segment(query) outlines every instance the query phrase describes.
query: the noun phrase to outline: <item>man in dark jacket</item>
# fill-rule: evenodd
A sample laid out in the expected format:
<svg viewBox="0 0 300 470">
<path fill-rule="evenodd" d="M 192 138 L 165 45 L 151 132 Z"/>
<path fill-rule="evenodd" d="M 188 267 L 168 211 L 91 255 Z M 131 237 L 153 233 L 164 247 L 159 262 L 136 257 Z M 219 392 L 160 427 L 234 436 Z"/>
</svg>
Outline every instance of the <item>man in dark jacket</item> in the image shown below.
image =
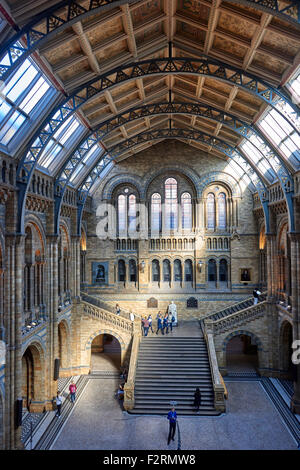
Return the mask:
<svg viewBox="0 0 300 470">
<path fill-rule="evenodd" d="M 201 393 L 199 388 L 197 387 L 195 392 L 194 395 L 194 401 L 195 411 L 199 411 L 199 408 L 201 404 Z"/>
<path fill-rule="evenodd" d="M 175 407 L 172 407 L 171 411 L 169 411 L 167 418 L 169 421 L 169 430 L 168 441 L 168 445 L 169 445 L 171 438 L 174 442 L 174 435 L 175 437 L 177 418 L 177 414 L 175 410 Z"/>
<path fill-rule="evenodd" d="M 158 334 L 159 330 L 161 331 L 164 336 L 164 334 L 162 326 L 162 320 L 160 312 L 159 312 L 156 319 L 157 319 L 157 329 L 156 334 Z"/>
</svg>

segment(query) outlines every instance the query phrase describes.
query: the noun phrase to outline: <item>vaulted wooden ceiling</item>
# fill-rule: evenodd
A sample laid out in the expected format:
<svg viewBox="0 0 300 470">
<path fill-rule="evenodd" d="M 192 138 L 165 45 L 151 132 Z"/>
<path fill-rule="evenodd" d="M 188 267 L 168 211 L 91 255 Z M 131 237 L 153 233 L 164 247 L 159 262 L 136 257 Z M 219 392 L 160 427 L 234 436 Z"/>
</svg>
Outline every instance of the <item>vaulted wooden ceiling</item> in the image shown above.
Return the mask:
<svg viewBox="0 0 300 470">
<path fill-rule="evenodd" d="M 270 14 L 233 2 L 218 0 L 143 0 L 135 3 L 125 4 L 101 14 L 96 14 L 75 23 L 51 39 L 38 50 L 38 59 L 44 64 L 66 93 L 70 93 L 89 80 L 120 65 L 150 58 L 168 57 L 171 40 L 173 57 L 198 57 L 203 54 L 251 73 L 277 87 L 283 84 L 299 64 L 300 52 L 300 33 L 297 27 Z M 259 98 L 235 86 L 210 77 L 175 74 L 162 76 L 141 78 L 120 85 L 95 97 L 81 108 L 80 115 L 90 128 L 94 128 L 104 120 L 137 105 L 165 101 L 171 96 L 173 101 L 190 102 L 201 102 L 231 113 L 249 123 L 255 122 L 266 106 Z M 216 123 L 201 117 L 172 115 L 149 117 L 125 124 L 105 138 L 103 142 L 106 149 L 147 129 L 171 127 L 191 127 L 219 137 L 234 145 L 240 141 L 240 137 L 221 123 Z M 32 16 L 57 3 L 53 1 L 17 0 L 6 0 L 14 20 L 20 27 L 28 22 Z M 224 159 L 225 155 L 204 144 L 190 141 L 188 143 Z M 129 151 L 128 156 L 154 143 L 149 142 Z M 90 2 L 81 0 L 83 7 Z"/>
</svg>

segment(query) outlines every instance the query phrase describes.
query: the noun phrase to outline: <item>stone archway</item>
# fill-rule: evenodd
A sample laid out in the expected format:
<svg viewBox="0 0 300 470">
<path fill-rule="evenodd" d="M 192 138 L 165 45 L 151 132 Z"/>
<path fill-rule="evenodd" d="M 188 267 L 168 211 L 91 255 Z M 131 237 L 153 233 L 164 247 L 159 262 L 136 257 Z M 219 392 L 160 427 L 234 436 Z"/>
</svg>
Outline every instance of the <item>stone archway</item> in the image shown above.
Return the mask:
<svg viewBox="0 0 300 470">
<path fill-rule="evenodd" d="M 91 367 L 90 365 L 91 372 L 102 371 L 114 371 L 112 372 L 120 371 L 121 365 L 121 345 L 118 339 L 113 334 L 103 333 L 94 338 L 91 344 Z"/>
<path fill-rule="evenodd" d="M 294 378 L 295 368 L 291 360 L 292 353 L 293 351 L 291 347 L 293 340 L 293 329 L 291 323 L 288 321 L 284 321 L 281 326 L 279 339 L 280 341 L 279 347 L 280 349 L 279 353 L 280 355 L 280 368 L 282 372 L 282 375 L 284 378 L 292 380 Z"/>
<path fill-rule="evenodd" d="M 22 357 L 22 387 L 23 407 L 25 407 L 31 411 L 41 411 L 41 402 L 44 402 L 45 397 L 44 382 L 44 357 L 38 344 L 34 343 L 27 347 Z"/>
<path fill-rule="evenodd" d="M 67 326 L 65 322 L 66 321 L 61 321 L 58 325 L 58 351 L 60 362 L 60 368 L 62 369 L 66 368 L 70 366 L 70 362 L 69 357 L 70 357 L 69 350 L 69 335 Z"/>
<path fill-rule="evenodd" d="M 225 366 L 228 373 L 234 372 L 238 373 L 245 372 L 257 372 L 259 368 L 260 362 L 259 351 L 261 351 L 261 341 L 252 333 L 244 330 L 240 330 L 230 334 L 224 341 L 223 348 L 225 359 Z"/>
</svg>

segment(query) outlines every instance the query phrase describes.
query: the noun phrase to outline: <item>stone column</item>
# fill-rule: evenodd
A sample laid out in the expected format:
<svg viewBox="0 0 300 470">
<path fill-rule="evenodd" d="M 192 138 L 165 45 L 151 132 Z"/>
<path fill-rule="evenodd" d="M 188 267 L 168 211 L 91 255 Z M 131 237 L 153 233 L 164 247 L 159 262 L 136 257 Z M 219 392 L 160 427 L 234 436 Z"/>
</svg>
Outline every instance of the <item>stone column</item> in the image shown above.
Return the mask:
<svg viewBox="0 0 300 470">
<path fill-rule="evenodd" d="M 71 238 L 71 286 L 70 286 L 72 294 L 72 299 L 75 299 L 77 302 L 80 298 L 80 236 L 74 235 Z"/>
<path fill-rule="evenodd" d="M 24 257 L 24 236 L 7 235 L 6 240 L 7 295 L 6 297 L 4 319 L 4 323 L 6 330 L 7 356 L 6 362 L 5 381 L 6 406 L 5 407 L 5 444 L 7 449 L 22 449 L 23 445 L 21 441 L 21 426 L 15 428 L 16 412 L 16 402 L 18 398 L 22 398 L 22 334 L 21 332 L 23 320 L 23 279 Z"/>
<path fill-rule="evenodd" d="M 272 299 L 275 295 L 276 288 L 275 265 L 275 257 L 276 239 L 276 235 L 272 234 L 268 234 L 266 235 L 267 245 L 267 253 L 268 285 L 268 298 Z"/>
<path fill-rule="evenodd" d="M 291 246 L 291 299 L 293 319 L 293 340 L 300 340 L 300 314 L 299 310 L 300 306 L 300 233 L 291 233 L 289 234 Z M 300 367 L 299 363 L 296 367 L 296 378 L 294 382 L 294 394 L 291 401 L 291 408 L 294 413 L 300 414 Z"/>
</svg>

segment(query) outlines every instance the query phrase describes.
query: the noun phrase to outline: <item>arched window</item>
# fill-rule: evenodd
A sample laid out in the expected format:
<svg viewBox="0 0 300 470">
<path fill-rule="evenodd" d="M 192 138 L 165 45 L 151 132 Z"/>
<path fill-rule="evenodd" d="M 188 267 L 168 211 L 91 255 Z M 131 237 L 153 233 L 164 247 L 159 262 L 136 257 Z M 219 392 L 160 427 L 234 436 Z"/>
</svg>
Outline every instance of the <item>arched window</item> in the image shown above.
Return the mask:
<svg viewBox="0 0 300 470">
<path fill-rule="evenodd" d="M 222 229 L 225 229 L 226 227 L 226 196 L 223 192 L 219 194 L 218 199 L 218 227 Z"/>
<path fill-rule="evenodd" d="M 192 204 L 191 195 L 186 192 L 182 194 L 181 199 L 182 219 L 182 228 L 185 229 L 191 229 L 192 227 Z"/>
<path fill-rule="evenodd" d="M 216 280 L 216 261 L 214 259 L 210 259 L 208 262 L 208 281 L 211 282 L 215 282 Z"/>
<path fill-rule="evenodd" d="M 161 229 L 161 195 L 158 193 L 154 193 L 151 197 L 151 227 L 152 231 L 160 231 Z"/>
<path fill-rule="evenodd" d="M 168 178 L 165 182 L 165 223 L 167 229 L 176 229 L 178 225 L 177 204 L 177 181 L 173 178 Z"/>
<path fill-rule="evenodd" d="M 227 282 L 228 278 L 228 267 L 227 262 L 225 259 L 221 259 L 220 261 L 219 268 L 219 278 L 220 282 Z"/>
<path fill-rule="evenodd" d="M 136 229 L 136 196 L 132 194 L 128 197 L 128 230 L 131 231 L 135 231 Z"/>
<path fill-rule="evenodd" d="M 174 263 L 174 281 L 182 281 L 182 272 L 181 261 L 179 260 L 175 260 Z"/>
<path fill-rule="evenodd" d="M 164 260 L 163 263 L 163 281 L 166 282 L 170 282 L 171 278 L 171 277 L 170 260 Z"/>
<path fill-rule="evenodd" d="M 185 260 L 184 266 L 185 272 L 185 281 L 188 282 L 192 282 L 193 280 L 193 268 L 192 261 L 190 260 Z"/>
<path fill-rule="evenodd" d="M 125 264 L 124 260 L 119 260 L 118 263 L 118 278 L 119 282 L 124 282 L 125 280 L 126 275 Z"/>
<path fill-rule="evenodd" d="M 118 200 L 118 226 L 119 232 L 125 231 L 126 229 L 126 197 L 123 195 L 119 195 Z"/>
<path fill-rule="evenodd" d="M 159 264 L 158 260 L 153 260 L 152 263 L 152 282 L 159 282 L 160 280 L 160 273 Z"/>
<path fill-rule="evenodd" d="M 129 268 L 130 282 L 136 282 L 136 264 L 135 260 L 132 260 L 132 258 L 129 262 Z"/>
<path fill-rule="evenodd" d="M 213 193 L 209 193 L 207 197 L 207 228 L 211 228 L 214 229 L 215 227 L 215 197 Z"/>
</svg>

